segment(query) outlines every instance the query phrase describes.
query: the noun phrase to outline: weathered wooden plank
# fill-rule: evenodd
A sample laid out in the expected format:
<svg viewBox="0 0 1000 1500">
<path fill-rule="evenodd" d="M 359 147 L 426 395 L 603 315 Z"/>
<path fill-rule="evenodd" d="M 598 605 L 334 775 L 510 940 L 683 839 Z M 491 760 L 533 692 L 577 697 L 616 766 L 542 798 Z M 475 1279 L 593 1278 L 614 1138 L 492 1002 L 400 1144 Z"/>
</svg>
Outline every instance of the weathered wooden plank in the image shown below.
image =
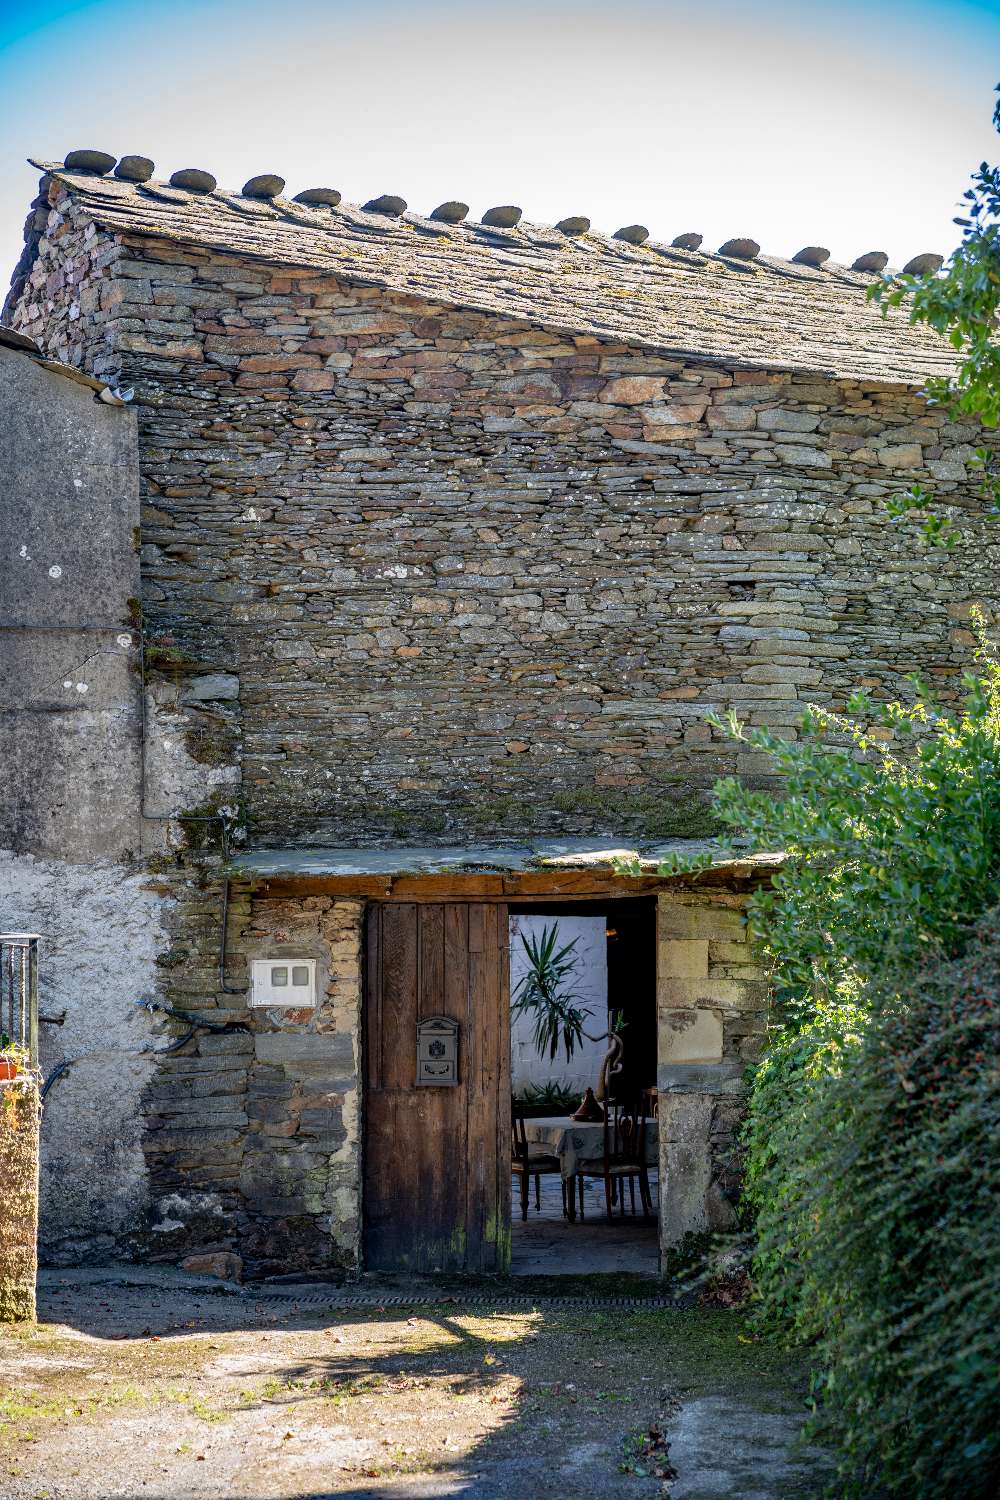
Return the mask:
<svg viewBox="0 0 1000 1500">
<path fill-rule="evenodd" d="M 363 899 L 384 899 L 390 895 L 392 887 L 392 876 L 358 876 L 285 875 L 264 877 L 256 887 L 261 894 L 278 899 L 296 898 L 307 895 L 324 895 Z"/>
<path fill-rule="evenodd" d="M 447 1013 L 443 1009 L 445 989 L 445 907 L 435 904 L 416 908 L 419 937 L 419 981 L 417 1019 Z"/>
<path fill-rule="evenodd" d="M 496 1048 L 497 1068 L 495 1125 L 496 1137 L 495 1202 L 497 1271 L 503 1273 L 510 1271 L 511 1253 L 511 1214 L 512 1210 L 511 1177 L 512 1136 L 511 1129 L 511 1045 L 509 913 L 507 905 L 498 908 L 499 934 L 498 1027 Z"/>
<path fill-rule="evenodd" d="M 308 895 L 325 895 L 344 898 L 420 902 L 476 901 L 519 897 L 549 899 L 565 896 L 583 900 L 627 897 L 659 890 L 680 889 L 699 884 L 719 884 L 739 890 L 752 883 L 721 872 L 717 876 L 710 871 L 688 877 L 618 876 L 606 871 L 571 871 L 567 872 L 518 872 L 502 874 L 375 876 L 330 876 L 314 875 L 265 877 L 253 884 L 258 893 L 277 899 L 299 898 Z"/>
<path fill-rule="evenodd" d="M 488 1206 L 484 1202 L 487 1191 L 492 1204 L 492 1185 L 485 1182 L 482 1093 L 484 1054 L 487 1049 L 491 1018 L 485 999 L 487 971 L 489 967 L 487 916 L 490 908 L 477 904 L 469 906 L 469 938 L 466 958 L 468 1007 L 464 1030 L 467 1036 L 466 1100 L 467 1124 L 464 1201 L 470 1264 L 478 1264 L 485 1270 L 493 1269 L 493 1259 L 483 1246 Z"/>
<path fill-rule="evenodd" d="M 444 906 L 444 1013 L 459 1021 L 461 1026 L 459 1064 L 459 1076 L 462 1087 L 466 1085 L 468 1073 L 468 1047 L 469 1043 L 470 989 L 468 966 L 470 905 L 450 903 Z"/>
<path fill-rule="evenodd" d="M 469 1025 L 471 1002 L 468 961 L 470 916 L 471 906 L 459 904 L 447 904 L 442 907 L 444 918 L 444 1012 L 460 1022 L 459 1089 L 446 1091 L 453 1095 L 458 1116 L 450 1145 L 454 1153 L 444 1164 L 451 1178 L 452 1192 L 449 1205 L 454 1225 L 451 1242 L 455 1269 L 476 1271 L 482 1268 L 476 1253 L 469 1244 L 467 1207 L 467 1162 L 470 1142 L 469 1135 L 468 1103 L 470 1083 L 470 1048 L 474 1046 L 473 1028 Z"/>
<path fill-rule="evenodd" d="M 382 908 L 374 905 L 366 914 L 365 931 L 364 1018 L 363 1046 L 365 1073 L 368 1091 L 380 1088 L 382 1076 L 382 1006 L 380 957 Z"/>
<path fill-rule="evenodd" d="M 508 1179 L 501 1182 L 500 1127 L 508 1112 L 500 1095 L 505 1047 L 509 1063 L 509 1038 L 505 1015 L 509 1008 L 503 984 L 503 951 L 506 947 L 507 907 L 493 904 L 475 909 L 481 920 L 481 945 L 477 950 L 470 940 L 470 992 L 474 999 L 469 1023 L 475 1039 L 476 1057 L 471 1073 L 468 1105 L 469 1171 L 467 1208 L 471 1254 L 474 1249 L 483 1268 L 500 1269 L 504 1263 L 506 1238 L 502 1205 L 509 1197 Z"/>
<path fill-rule="evenodd" d="M 417 909 L 411 904 L 387 904 L 381 910 L 381 1027 L 382 1049 L 381 1075 L 383 1088 L 413 1089 L 415 1081 L 415 1033 L 417 1014 L 418 956 L 417 943 Z"/>
<path fill-rule="evenodd" d="M 461 1270 L 465 1264 L 462 1240 L 464 1205 L 457 1186 L 461 1179 L 465 1121 L 464 1088 L 460 1081 L 457 1087 L 420 1089 L 419 1135 L 410 1142 L 410 1171 L 415 1177 L 415 1192 L 419 1234 L 426 1239 L 427 1270 Z M 418 1016 L 423 1017 L 443 1013 L 445 994 L 445 909 L 439 904 L 416 906 L 419 958 Z"/>
<path fill-rule="evenodd" d="M 473 900 L 488 897 L 503 897 L 503 877 L 498 874 L 461 874 L 403 875 L 392 877 L 391 897 L 395 900 L 447 901 L 457 895 Z"/>
<path fill-rule="evenodd" d="M 504 877 L 504 894 L 508 896 L 577 897 L 605 896 L 617 893 L 622 896 L 631 896 L 649 889 L 662 887 L 667 882 L 666 878 L 653 875 L 621 876 L 608 871 L 574 870 L 570 871 L 532 871 L 520 872 Z"/>
<path fill-rule="evenodd" d="M 509 1243 L 509 1007 L 507 995 L 507 906 L 497 902 L 387 903 L 376 906 L 369 915 L 367 952 L 366 1033 L 380 1060 L 369 1065 L 366 1101 L 365 1210 L 365 1257 L 370 1269 L 409 1269 L 419 1271 L 491 1271 L 505 1267 Z M 459 1086 L 445 1088 L 415 1087 L 416 1019 L 443 1013 L 460 1021 Z"/>
</svg>

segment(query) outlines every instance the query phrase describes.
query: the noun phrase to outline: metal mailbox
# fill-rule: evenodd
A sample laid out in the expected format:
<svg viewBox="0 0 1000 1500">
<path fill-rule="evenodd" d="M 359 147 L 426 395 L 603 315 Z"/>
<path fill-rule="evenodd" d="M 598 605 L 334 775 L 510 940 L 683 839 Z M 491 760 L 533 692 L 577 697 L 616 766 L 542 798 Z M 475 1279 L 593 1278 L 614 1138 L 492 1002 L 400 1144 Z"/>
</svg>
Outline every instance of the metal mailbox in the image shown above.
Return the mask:
<svg viewBox="0 0 1000 1500">
<path fill-rule="evenodd" d="M 459 1082 L 458 1065 L 459 1022 L 443 1015 L 423 1018 L 417 1024 L 417 1057 L 416 1086 L 437 1087 L 456 1086 Z"/>
</svg>

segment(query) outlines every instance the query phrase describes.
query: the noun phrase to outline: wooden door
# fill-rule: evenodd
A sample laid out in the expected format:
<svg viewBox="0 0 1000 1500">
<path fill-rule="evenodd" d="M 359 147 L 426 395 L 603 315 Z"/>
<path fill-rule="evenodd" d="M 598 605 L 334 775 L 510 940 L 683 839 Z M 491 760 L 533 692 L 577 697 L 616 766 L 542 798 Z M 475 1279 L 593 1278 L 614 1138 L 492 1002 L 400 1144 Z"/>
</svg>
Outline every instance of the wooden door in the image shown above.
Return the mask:
<svg viewBox="0 0 1000 1500">
<path fill-rule="evenodd" d="M 372 1270 L 496 1272 L 508 1270 L 510 1255 L 510 1064 L 507 909 L 505 905 L 462 903 L 383 903 L 369 907 L 367 931 L 365 1048 L 366 1052 L 364 1213 L 364 1265 Z M 458 1085 L 448 1087 L 416 1087 L 417 1021 L 442 1014 L 459 1022 Z"/>
</svg>

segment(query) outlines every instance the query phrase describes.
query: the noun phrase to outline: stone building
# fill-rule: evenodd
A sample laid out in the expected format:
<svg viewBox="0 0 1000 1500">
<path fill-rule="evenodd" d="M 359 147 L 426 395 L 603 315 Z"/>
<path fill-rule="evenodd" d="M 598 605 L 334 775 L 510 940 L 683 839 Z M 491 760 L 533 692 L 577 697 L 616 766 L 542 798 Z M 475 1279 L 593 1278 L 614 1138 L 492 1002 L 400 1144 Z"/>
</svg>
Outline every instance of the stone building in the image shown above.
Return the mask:
<svg viewBox="0 0 1000 1500">
<path fill-rule="evenodd" d="M 539 228 L 504 206 L 469 224 L 462 203 L 419 216 L 388 194 L 356 208 L 327 188 L 285 197 L 281 178 L 259 177 L 235 194 L 193 169 L 159 182 L 146 160 L 79 152 L 44 172 L 3 320 L 45 355 L 88 375 L 135 413 L 138 497 L 121 467 L 100 515 L 10 501 L 46 594 L 68 622 L 129 636 L 113 734 L 103 720 L 57 791 L 75 803 L 72 828 L 53 812 L 47 748 L 26 770 L 9 836 L 3 918 L 53 934 L 46 1005 L 68 1016 L 46 1032 L 50 1063 L 81 1054 L 49 1097 L 49 1139 L 82 1131 L 100 1174 L 52 1154 L 42 1226 L 50 1256 L 237 1252 L 254 1270 L 332 1264 L 502 1265 L 505 1253 L 506 909 L 548 901 L 650 901 L 656 908 L 664 1243 L 731 1218 L 741 1075 L 762 1028 L 766 997 L 741 914 L 765 867 L 748 860 L 684 880 L 656 875 L 660 848 L 713 834 L 706 791 L 724 771 L 766 783 L 768 768 L 705 724 L 712 708 L 793 734 L 805 701 L 840 706 L 857 686 L 888 698 L 917 667 L 953 702 L 970 659 L 969 604 L 995 600 L 996 547 L 976 520 L 975 425 L 926 406 L 920 384 L 951 367 L 947 346 L 865 298 L 886 258 L 872 251 L 843 268 L 814 246 L 779 261 L 743 238 L 705 254 L 696 234 L 659 245 L 639 225 L 601 236 L 582 217 Z M 437 994 L 452 994 L 468 1065 L 456 1090 L 413 1090 L 413 1023 Z M 887 523 L 881 501 L 916 478 L 969 516 L 954 553 L 928 553 Z M 247 1004 L 253 959 L 300 971 L 317 1005 Z M 99 582 L 82 562 L 98 524 L 119 550 Z M 440 1186 L 442 1140 L 468 1151 L 469 1174 Z M 139 1049 L 178 1043 L 191 1029 L 138 998 L 208 1021 L 166 1056 Z M 641 855 L 640 875 L 615 873 L 622 850 Z M 62 489 L 72 499 L 79 460 L 67 453 Z"/>
</svg>

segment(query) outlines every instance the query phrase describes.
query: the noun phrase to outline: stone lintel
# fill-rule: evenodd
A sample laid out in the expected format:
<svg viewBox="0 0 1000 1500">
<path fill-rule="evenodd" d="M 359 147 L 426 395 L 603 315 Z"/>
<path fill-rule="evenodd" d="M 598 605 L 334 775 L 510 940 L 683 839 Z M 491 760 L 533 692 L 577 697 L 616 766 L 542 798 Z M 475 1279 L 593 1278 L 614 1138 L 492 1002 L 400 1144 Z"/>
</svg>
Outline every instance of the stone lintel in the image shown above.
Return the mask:
<svg viewBox="0 0 1000 1500">
<path fill-rule="evenodd" d="M 696 1094 L 708 1096 L 741 1094 L 744 1090 L 745 1063 L 739 1062 L 720 1062 L 714 1063 L 693 1062 L 687 1063 L 661 1063 L 658 1069 L 657 1085 L 659 1094 Z M 661 1105 L 660 1136 L 664 1140 L 664 1130 Z"/>
<path fill-rule="evenodd" d="M 669 976 L 660 977 L 658 984 L 658 1004 L 660 1010 L 690 1009 L 705 1006 L 731 1011 L 758 1011 L 766 1009 L 768 1002 L 768 987 L 764 981 L 712 977 L 702 978 L 681 978 Z"/>
</svg>

